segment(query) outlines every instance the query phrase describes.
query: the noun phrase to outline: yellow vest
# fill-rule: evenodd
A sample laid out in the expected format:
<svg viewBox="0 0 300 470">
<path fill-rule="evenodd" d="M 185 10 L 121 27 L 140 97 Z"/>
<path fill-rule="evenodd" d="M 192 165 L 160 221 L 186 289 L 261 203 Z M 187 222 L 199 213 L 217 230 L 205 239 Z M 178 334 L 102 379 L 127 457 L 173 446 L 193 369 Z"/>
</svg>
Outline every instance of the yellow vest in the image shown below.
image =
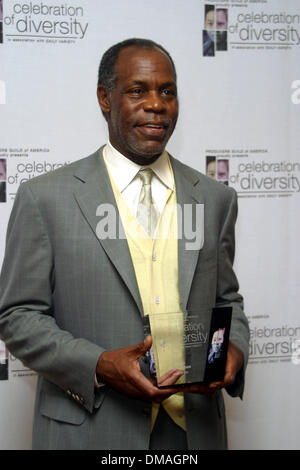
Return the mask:
<svg viewBox="0 0 300 470">
<path fill-rule="evenodd" d="M 129 209 L 113 180 L 107 167 L 115 197 L 126 236 L 136 276 L 143 307 L 144 315 L 149 314 L 150 320 L 152 337 L 157 339 L 157 349 L 154 349 L 154 355 L 157 371 L 159 377 L 173 367 L 184 368 L 184 348 L 178 346 L 182 344 L 183 332 L 183 314 L 180 308 L 180 304 L 178 280 L 178 255 L 176 193 L 168 188 L 166 205 L 160 216 L 154 238 L 150 238 Z M 174 422 L 186 430 L 183 392 L 178 392 L 161 402 L 165 409 Z M 152 431 L 159 409 L 159 404 L 152 403 L 152 412 L 151 429 Z M 184 375 L 176 383 L 184 382 Z M 158 362 L 158 353 L 160 358 Z"/>
</svg>

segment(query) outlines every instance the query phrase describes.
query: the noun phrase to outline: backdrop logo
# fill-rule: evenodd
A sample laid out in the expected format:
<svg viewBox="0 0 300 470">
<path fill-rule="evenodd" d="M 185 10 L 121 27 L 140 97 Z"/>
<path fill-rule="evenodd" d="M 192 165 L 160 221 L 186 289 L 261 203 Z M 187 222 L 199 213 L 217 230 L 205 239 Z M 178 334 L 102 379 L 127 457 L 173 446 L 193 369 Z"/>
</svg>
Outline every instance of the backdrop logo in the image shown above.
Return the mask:
<svg viewBox="0 0 300 470">
<path fill-rule="evenodd" d="M 1 146 L 0 142 L 0 202 L 8 202 L 14 199 L 19 185 L 40 175 L 57 169 L 71 163 L 70 161 L 61 161 L 57 162 L 49 161 L 50 149 L 51 148 L 39 146 Z"/>
<path fill-rule="evenodd" d="M 239 188 L 240 192 L 255 192 L 265 194 L 265 193 L 278 194 L 296 192 L 300 192 L 300 183 L 299 178 L 300 164 L 296 162 L 280 161 L 282 162 L 268 162 L 263 160 L 263 161 L 242 162 L 238 164 L 238 172 L 231 176 L 231 181 Z"/>
<path fill-rule="evenodd" d="M 206 175 L 224 184 L 232 186 L 237 192 L 240 197 L 269 197 L 287 197 L 300 193 L 300 163 L 285 160 L 279 161 L 270 161 L 268 157 L 268 149 L 212 149 L 207 151 L 206 162 Z"/>
<path fill-rule="evenodd" d="M 267 325 L 263 325 L 258 327 L 259 326 L 250 327 L 249 363 L 268 362 L 291 362 L 297 366 L 300 362 L 300 326 L 296 327 L 289 325 L 283 325 L 275 327 Z"/>
<path fill-rule="evenodd" d="M 88 28 L 88 23 L 84 19 L 84 7 L 68 4 L 63 4 L 55 6 L 42 2 L 39 3 L 29 2 L 27 3 L 18 3 L 6 4 L 10 11 L 5 11 L 3 22 L 5 26 L 5 37 L 6 41 L 49 42 L 53 43 L 60 42 L 73 43 L 84 38 Z"/>
<path fill-rule="evenodd" d="M 269 9 L 266 0 L 263 10 L 259 5 L 255 6 L 250 0 L 238 0 L 233 4 L 230 5 L 226 2 L 222 0 L 213 5 L 213 2 L 204 5 L 204 28 L 202 32 L 202 50 L 203 56 L 215 56 L 217 51 L 226 51 L 229 49 L 261 49 L 265 50 L 280 49 L 290 49 L 296 46 L 300 46 L 300 16 L 299 12 L 273 11 Z"/>
<path fill-rule="evenodd" d="M 268 48 L 280 48 L 280 46 L 291 46 L 300 45 L 300 33 L 299 29 L 300 19 L 300 14 L 289 14 L 282 12 L 268 13 L 264 11 L 257 12 L 253 11 L 250 11 L 246 13 L 238 13 L 236 16 L 236 21 L 234 25 L 230 25 L 229 31 L 235 36 L 236 40 L 231 44 L 236 45 L 271 46 Z"/>
</svg>

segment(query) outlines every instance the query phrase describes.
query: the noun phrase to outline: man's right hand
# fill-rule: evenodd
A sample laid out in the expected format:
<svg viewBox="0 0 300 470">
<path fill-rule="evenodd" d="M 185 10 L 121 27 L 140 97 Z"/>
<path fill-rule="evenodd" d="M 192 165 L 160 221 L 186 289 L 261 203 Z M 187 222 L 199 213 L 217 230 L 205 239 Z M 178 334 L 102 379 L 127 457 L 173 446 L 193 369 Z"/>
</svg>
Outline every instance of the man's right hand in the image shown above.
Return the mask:
<svg viewBox="0 0 300 470">
<path fill-rule="evenodd" d="M 99 381 L 108 385 L 120 392 L 134 398 L 138 398 L 154 402 L 159 403 L 178 391 L 178 389 L 171 386 L 183 375 L 183 371 L 178 369 L 171 370 L 165 374 L 163 378 L 160 379 L 161 385 L 170 386 L 169 388 L 160 389 L 154 385 L 142 374 L 138 360 L 142 356 L 151 348 L 152 342 L 151 336 L 147 336 L 145 340 L 135 345 L 110 351 L 106 351 L 102 353 L 98 360 L 96 372 Z"/>
</svg>

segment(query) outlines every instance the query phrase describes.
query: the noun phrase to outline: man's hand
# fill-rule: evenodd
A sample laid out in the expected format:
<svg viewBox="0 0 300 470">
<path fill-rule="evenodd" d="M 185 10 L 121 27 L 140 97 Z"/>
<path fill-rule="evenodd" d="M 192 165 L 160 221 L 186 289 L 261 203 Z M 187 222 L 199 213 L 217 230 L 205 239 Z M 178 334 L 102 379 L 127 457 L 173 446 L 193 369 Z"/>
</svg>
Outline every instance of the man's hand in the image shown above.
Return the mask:
<svg viewBox="0 0 300 470">
<path fill-rule="evenodd" d="M 174 393 L 178 392 L 177 388 L 171 386 L 183 375 L 183 371 L 178 369 L 171 370 L 162 377 L 162 384 L 170 386 L 170 388 L 159 389 L 154 385 L 142 374 L 138 361 L 139 357 L 143 356 L 151 347 L 152 343 L 152 336 L 147 336 L 146 340 L 135 345 L 110 351 L 103 352 L 99 358 L 96 371 L 98 380 L 110 386 L 116 390 L 131 397 L 138 398 L 159 403 L 167 398 Z"/>
<path fill-rule="evenodd" d="M 185 393 L 197 393 L 204 394 L 210 396 L 214 394 L 218 390 L 233 384 L 235 379 L 236 375 L 241 368 L 243 364 L 243 354 L 239 347 L 238 347 L 229 341 L 225 373 L 223 381 L 213 382 L 206 384 L 194 384 L 185 386 L 179 389 Z"/>
</svg>

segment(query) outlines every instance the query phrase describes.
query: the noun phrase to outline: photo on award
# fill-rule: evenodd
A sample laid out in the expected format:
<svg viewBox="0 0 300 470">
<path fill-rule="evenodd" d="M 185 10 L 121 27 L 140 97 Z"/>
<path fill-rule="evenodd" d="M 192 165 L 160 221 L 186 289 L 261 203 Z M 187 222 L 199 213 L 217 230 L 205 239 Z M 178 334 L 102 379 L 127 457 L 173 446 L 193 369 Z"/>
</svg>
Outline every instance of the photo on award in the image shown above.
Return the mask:
<svg viewBox="0 0 300 470">
<path fill-rule="evenodd" d="M 144 316 L 144 336 L 152 335 L 152 346 L 147 355 L 150 373 L 159 388 L 163 388 L 169 386 L 163 384 L 165 374 L 172 369 L 183 370 L 183 374 L 174 385 L 180 387 L 186 384 L 209 382 L 221 380 L 224 378 L 229 338 L 232 311 L 232 307 L 217 307 L 212 309 L 204 308 L 184 311 L 160 313 L 151 313 Z"/>
<path fill-rule="evenodd" d="M 223 380 L 225 373 L 229 340 L 230 327 L 232 314 L 232 307 L 222 307 L 213 309 L 211 322 L 209 344 L 207 354 L 206 367 L 204 381 L 208 383 L 211 382 Z"/>
</svg>

